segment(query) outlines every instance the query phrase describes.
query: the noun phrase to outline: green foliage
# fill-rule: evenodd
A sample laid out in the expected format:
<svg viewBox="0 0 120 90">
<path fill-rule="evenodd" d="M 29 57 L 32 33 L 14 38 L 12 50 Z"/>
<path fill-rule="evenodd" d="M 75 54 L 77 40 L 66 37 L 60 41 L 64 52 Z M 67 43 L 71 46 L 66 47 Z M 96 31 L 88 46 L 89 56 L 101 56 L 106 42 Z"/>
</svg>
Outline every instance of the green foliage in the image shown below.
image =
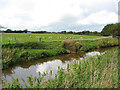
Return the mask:
<svg viewBox="0 0 120 90">
<path fill-rule="evenodd" d="M 62 41 L 62 43 L 63 47 L 67 50 L 66 51 L 69 51 L 73 53 L 74 51 L 74 53 L 78 51 L 82 46 L 82 44 L 73 40 L 66 40 Z M 68 53 L 69 53 L 70 52 L 68 52 Z"/>
<path fill-rule="evenodd" d="M 101 48 L 109 47 L 118 46 L 119 45 L 118 40 L 119 39 L 113 38 L 103 38 L 105 39 L 93 40 L 84 40 L 79 42 L 83 45 L 82 46 L 79 51 L 80 52 L 86 52 L 90 51 Z"/>
<path fill-rule="evenodd" d="M 105 36 L 119 36 L 120 35 L 119 32 L 120 27 L 120 23 L 116 23 L 114 24 L 109 24 L 105 26 L 101 32 L 102 35 Z"/>
<path fill-rule="evenodd" d="M 69 73 L 69 64 L 67 64 L 67 70 Z"/>
<path fill-rule="evenodd" d="M 21 61 L 25 62 L 38 59 L 45 57 L 55 56 L 58 55 L 66 53 L 65 49 L 63 48 L 61 43 L 59 42 L 45 42 L 41 43 L 37 42 L 39 43 L 35 42 L 34 43 L 32 42 L 29 42 L 25 43 L 19 43 L 11 45 L 3 45 L 2 52 L 2 57 L 3 57 L 2 61 L 3 65 L 3 69 L 7 69 L 10 66 L 18 62 L 22 62 Z"/>
</svg>

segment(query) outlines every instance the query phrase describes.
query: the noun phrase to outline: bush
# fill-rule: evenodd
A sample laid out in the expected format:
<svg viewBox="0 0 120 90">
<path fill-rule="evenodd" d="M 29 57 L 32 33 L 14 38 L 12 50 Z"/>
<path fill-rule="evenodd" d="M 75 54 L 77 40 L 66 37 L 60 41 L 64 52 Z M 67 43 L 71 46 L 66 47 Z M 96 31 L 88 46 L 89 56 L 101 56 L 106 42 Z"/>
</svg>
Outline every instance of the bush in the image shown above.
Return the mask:
<svg viewBox="0 0 120 90">
<path fill-rule="evenodd" d="M 71 40 L 65 40 L 61 42 L 63 43 L 62 44 L 65 49 L 67 49 L 68 53 L 70 51 L 72 52 L 70 53 L 74 53 L 78 51 L 82 46 L 82 44 L 78 42 Z M 68 51 L 68 50 L 69 50 L 69 51 Z"/>
</svg>

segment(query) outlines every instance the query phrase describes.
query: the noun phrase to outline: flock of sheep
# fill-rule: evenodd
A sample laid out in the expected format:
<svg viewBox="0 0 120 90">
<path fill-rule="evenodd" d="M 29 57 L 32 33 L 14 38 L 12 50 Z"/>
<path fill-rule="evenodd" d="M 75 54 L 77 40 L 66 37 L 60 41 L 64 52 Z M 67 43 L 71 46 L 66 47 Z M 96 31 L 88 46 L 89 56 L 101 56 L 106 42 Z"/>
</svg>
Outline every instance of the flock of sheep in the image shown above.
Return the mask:
<svg viewBox="0 0 120 90">
<path fill-rule="evenodd" d="M 65 39 L 74 39 L 74 37 L 62 37 Z M 41 37 L 36 36 L 36 39 L 40 39 Z M 54 38 L 52 37 L 48 37 L 49 40 L 50 38 L 50 40 Z M 83 37 L 80 37 L 80 40 L 83 40 Z M 61 36 L 57 38 L 59 39 L 63 38 L 61 37 Z M 42 38 L 45 39 L 45 37 Z M 30 38 L 32 38 L 31 36 Z"/>
<path fill-rule="evenodd" d="M 61 38 L 66 39 L 76 39 L 73 37 L 65 37 L 59 36 L 58 39 L 63 39 Z M 38 36 L 34 37 L 39 40 L 37 41 L 41 41 L 41 39 L 45 39 L 44 35 L 43 37 Z M 46 38 L 50 39 L 48 40 L 52 40 L 54 38 L 51 36 Z M 15 41 L 18 39 L 15 37 L 12 39 Z M 83 40 L 83 37 L 80 37 L 80 40 Z M 29 35 L 30 38 L 33 38 L 31 37 L 33 36 Z M 9 36 L 8 39 L 9 40 L 10 40 Z"/>
<path fill-rule="evenodd" d="M 74 37 L 63 37 L 65 39 L 74 39 Z M 36 35 L 36 39 L 41 39 L 41 37 L 37 36 Z M 50 40 L 54 38 L 50 36 L 50 37 L 47 38 L 50 39 Z M 63 38 L 62 37 L 61 35 L 60 37 L 57 38 L 59 39 Z M 80 37 L 80 40 L 83 40 L 83 37 Z M 30 38 L 33 38 L 31 37 L 33 36 L 29 35 Z M 44 35 L 42 38 L 45 39 Z"/>
</svg>

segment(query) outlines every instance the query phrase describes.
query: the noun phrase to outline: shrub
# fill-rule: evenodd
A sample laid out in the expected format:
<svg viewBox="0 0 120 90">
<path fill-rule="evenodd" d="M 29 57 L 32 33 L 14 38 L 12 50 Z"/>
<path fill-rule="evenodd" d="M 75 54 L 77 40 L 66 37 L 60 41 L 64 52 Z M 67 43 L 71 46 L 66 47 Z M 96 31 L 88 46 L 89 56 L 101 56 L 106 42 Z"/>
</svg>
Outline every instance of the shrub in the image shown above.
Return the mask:
<svg viewBox="0 0 120 90">
<path fill-rule="evenodd" d="M 70 51 L 73 53 L 77 52 L 82 46 L 82 44 L 78 42 L 71 40 L 65 40 L 61 42 L 63 43 L 62 44 L 65 49 L 67 49 L 68 53 Z"/>
</svg>

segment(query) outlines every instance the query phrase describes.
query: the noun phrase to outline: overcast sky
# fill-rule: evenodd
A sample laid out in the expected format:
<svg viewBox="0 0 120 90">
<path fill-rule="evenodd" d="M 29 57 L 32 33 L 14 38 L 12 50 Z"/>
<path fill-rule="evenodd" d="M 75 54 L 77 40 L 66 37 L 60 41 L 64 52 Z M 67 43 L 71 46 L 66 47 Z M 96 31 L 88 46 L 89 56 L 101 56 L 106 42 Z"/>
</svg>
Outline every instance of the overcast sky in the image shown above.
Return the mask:
<svg viewBox="0 0 120 90">
<path fill-rule="evenodd" d="M 84 30 L 97 31 L 101 31 L 103 27 L 107 24 L 112 23 L 116 23 L 118 20 L 118 1 L 120 0 L 0 0 L 0 25 L 1 25 L 14 30 L 15 29 L 21 29 L 36 30 L 55 31 L 64 31 L 62 30 L 71 31 L 80 31 Z"/>
</svg>

